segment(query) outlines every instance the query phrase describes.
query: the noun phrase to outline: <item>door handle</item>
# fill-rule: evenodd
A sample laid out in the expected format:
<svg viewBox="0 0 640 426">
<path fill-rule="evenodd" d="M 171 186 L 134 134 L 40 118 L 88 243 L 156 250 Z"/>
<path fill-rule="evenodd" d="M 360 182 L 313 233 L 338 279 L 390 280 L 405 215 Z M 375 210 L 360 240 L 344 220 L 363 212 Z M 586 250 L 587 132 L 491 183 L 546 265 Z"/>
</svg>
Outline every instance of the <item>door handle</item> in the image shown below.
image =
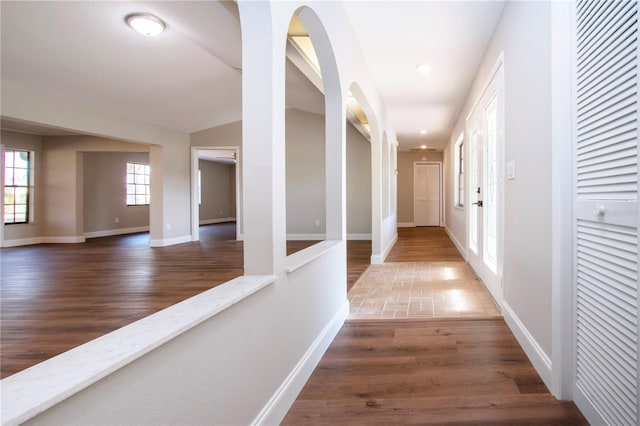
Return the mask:
<svg viewBox="0 0 640 426">
<path fill-rule="evenodd" d="M 479 207 L 483 207 L 483 201 L 481 200 L 477 200 L 479 201 L 471 204 L 473 205 L 477 205 Z"/>
</svg>

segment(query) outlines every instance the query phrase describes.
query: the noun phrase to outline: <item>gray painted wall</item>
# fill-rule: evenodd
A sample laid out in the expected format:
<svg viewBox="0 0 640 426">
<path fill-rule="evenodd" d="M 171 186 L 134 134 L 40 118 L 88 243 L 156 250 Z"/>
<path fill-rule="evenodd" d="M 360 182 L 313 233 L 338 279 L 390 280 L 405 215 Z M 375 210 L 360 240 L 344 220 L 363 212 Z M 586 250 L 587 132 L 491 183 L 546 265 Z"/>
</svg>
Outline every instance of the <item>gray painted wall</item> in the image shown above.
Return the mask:
<svg viewBox="0 0 640 426">
<path fill-rule="evenodd" d="M 131 162 L 145 164 L 149 164 L 149 153 L 124 153 L 86 152 L 82 154 L 83 162 L 83 203 L 84 233 L 101 231 L 145 227 L 149 227 L 149 206 L 126 206 L 126 163 Z M 118 222 L 114 219 L 118 217 Z"/>
<path fill-rule="evenodd" d="M 199 215 L 200 221 L 208 221 L 226 218 L 233 218 L 236 214 L 236 198 L 235 177 L 236 169 L 235 165 L 221 163 L 212 161 L 200 160 L 199 165 L 201 173 L 201 202 L 199 208 Z"/>
</svg>

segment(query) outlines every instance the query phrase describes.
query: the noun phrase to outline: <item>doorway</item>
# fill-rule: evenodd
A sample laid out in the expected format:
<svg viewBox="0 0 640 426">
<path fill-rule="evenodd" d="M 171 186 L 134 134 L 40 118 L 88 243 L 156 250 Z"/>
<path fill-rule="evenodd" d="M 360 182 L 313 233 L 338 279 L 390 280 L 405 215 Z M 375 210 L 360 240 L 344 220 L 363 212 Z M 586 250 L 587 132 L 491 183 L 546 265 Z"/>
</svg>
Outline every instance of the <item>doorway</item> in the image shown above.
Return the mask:
<svg viewBox="0 0 640 426">
<path fill-rule="evenodd" d="M 418 162 L 414 164 L 414 222 L 415 226 L 441 226 L 441 208 L 442 192 L 441 163 L 429 162 Z"/>
<path fill-rule="evenodd" d="M 469 138 L 469 170 L 467 203 L 468 207 L 468 259 L 471 266 L 490 292 L 497 303 L 501 307 L 503 291 L 501 283 L 502 253 L 501 233 L 502 213 L 502 171 L 499 167 L 504 137 L 503 128 L 502 63 L 500 62 L 485 89 L 469 115 L 466 125 Z"/>
</svg>

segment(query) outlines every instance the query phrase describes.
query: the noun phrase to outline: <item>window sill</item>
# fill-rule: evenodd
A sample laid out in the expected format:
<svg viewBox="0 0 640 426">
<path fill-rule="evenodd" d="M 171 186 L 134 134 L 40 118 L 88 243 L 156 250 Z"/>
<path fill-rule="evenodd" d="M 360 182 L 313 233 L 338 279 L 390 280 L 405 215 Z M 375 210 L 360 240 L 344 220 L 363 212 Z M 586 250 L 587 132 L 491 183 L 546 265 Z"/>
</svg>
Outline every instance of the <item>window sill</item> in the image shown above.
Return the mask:
<svg viewBox="0 0 640 426">
<path fill-rule="evenodd" d="M 168 341 L 236 304 L 267 286 L 275 282 L 276 276 L 241 276 L 188 299 L 43 362 L 6 378 L 0 382 L 2 389 L 2 410 L 1 415 L 3 424 L 19 424 L 26 421 L 162 345 Z"/>
</svg>

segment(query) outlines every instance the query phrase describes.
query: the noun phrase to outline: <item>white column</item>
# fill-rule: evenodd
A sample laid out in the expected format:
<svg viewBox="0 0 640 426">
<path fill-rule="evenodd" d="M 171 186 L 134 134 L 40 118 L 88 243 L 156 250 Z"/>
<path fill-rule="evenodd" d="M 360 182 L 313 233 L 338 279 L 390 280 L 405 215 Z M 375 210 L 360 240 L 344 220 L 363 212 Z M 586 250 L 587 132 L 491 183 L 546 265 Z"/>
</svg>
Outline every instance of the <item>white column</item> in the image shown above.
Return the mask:
<svg viewBox="0 0 640 426">
<path fill-rule="evenodd" d="M 284 125 L 285 63 L 284 50 L 281 45 L 284 41 L 275 46 L 271 20 L 271 5 L 267 2 L 238 1 L 242 25 L 243 63 L 243 139 L 242 143 L 243 165 L 244 247 L 244 263 L 245 275 L 273 274 L 283 270 L 286 254 L 285 157 Z"/>
</svg>

